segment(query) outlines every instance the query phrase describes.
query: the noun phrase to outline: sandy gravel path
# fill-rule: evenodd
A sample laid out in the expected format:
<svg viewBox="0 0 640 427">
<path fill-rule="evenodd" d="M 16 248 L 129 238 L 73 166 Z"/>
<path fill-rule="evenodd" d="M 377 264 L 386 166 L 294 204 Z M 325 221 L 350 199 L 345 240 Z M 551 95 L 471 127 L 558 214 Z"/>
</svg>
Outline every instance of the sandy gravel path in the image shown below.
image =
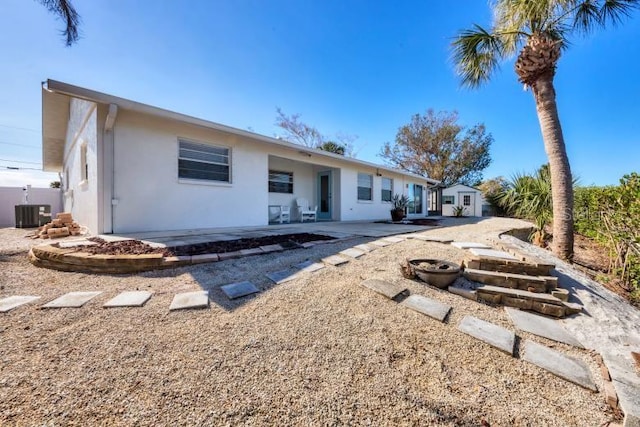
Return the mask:
<svg viewBox="0 0 640 427">
<path fill-rule="evenodd" d="M 593 393 L 564 381 L 536 367 L 491 348 L 455 329 L 464 315 L 472 315 L 514 330 L 505 312 L 402 278 L 397 264 L 407 256 L 424 256 L 460 261 L 464 252 L 449 245 L 410 240 L 380 249 L 340 267 L 330 267 L 274 287 L 263 273 L 281 270 L 308 259 L 316 260 L 373 239 L 361 238 L 292 251 L 134 275 L 100 276 L 38 269 L 26 261 L 24 231 L 0 229 L 0 298 L 17 294 L 41 294 L 43 303 L 71 290 L 100 290 L 104 292 L 81 309 L 39 310 L 37 303 L 0 315 L 0 425 L 408 425 L 479 426 L 484 420 L 493 426 L 599 426 L 611 419 L 601 393 Z M 373 277 L 405 284 L 411 291 L 454 306 L 447 322 L 442 324 L 359 287 L 361 280 Z M 488 219 L 476 224 L 460 224 L 427 231 L 434 235 L 464 240 L 487 241 L 499 232 L 523 223 L 505 219 Z M 167 312 L 174 293 L 209 288 L 212 300 L 210 310 Z M 122 290 L 151 290 L 153 298 L 142 308 L 104 309 L 100 306 Z M 218 286 L 244 280 L 253 281 L 264 292 L 235 301 L 226 300 Z M 526 334 L 518 334 L 587 361 L 600 387 L 596 357 L 590 353 Z"/>
</svg>

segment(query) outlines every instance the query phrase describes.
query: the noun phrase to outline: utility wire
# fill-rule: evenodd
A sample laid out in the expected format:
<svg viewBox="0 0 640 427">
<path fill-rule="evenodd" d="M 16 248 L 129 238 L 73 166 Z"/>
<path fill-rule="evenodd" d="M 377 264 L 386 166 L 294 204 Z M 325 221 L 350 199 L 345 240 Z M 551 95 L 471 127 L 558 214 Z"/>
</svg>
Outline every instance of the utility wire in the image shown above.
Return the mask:
<svg viewBox="0 0 640 427">
<path fill-rule="evenodd" d="M 5 166 L 0 166 L 0 168 L 4 168 L 10 170 L 27 170 L 42 171 L 42 169 L 37 168 L 23 167 Z"/>
<path fill-rule="evenodd" d="M 27 145 L 23 144 L 13 143 L 2 141 L 0 141 L 0 144 L 16 146 L 28 148 L 40 148 L 42 147 L 31 145 Z"/>
<path fill-rule="evenodd" d="M 16 160 L 4 159 L 0 159 L 0 161 L 3 161 L 15 163 L 21 163 L 30 164 L 41 165 L 41 163 L 39 162 L 22 161 Z"/>
<path fill-rule="evenodd" d="M 0 127 L 27 131 L 39 133 L 40 131 L 35 129 L 19 127 L 8 125 L 0 124 Z"/>
</svg>

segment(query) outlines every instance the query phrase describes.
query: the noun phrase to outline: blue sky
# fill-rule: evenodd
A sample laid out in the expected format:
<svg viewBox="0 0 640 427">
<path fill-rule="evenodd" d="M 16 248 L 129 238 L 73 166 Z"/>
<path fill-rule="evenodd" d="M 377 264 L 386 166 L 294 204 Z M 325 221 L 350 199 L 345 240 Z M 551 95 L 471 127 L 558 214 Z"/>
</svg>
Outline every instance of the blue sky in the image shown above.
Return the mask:
<svg viewBox="0 0 640 427">
<path fill-rule="evenodd" d="M 353 145 L 359 159 L 381 163 L 378 154 L 383 143 L 394 140 L 398 128 L 426 109 L 458 110 L 462 125 L 484 123 L 495 139 L 491 153 L 494 161 L 484 174 L 486 178 L 534 170 L 546 161 L 532 95 L 518 84 L 511 62 L 505 63 L 492 82 L 478 90 L 461 89 L 450 59 L 449 41 L 457 32 L 475 23 L 489 25 L 490 11 L 487 2 L 340 0 L 282 0 L 176 1 L 74 0 L 82 19 L 80 42 L 67 49 L 59 33 L 63 25 L 35 0 L 4 0 L 0 23 L 0 40 L 2 93 L 0 107 L 0 186 L 21 185 L 46 186 L 58 176 L 26 169 L 6 171 L 5 166 L 39 169 L 41 160 L 41 116 L 40 81 L 50 78 L 272 136 L 279 131 L 274 125 L 277 106 L 287 114 L 300 113 L 302 120 L 330 136 L 340 132 L 359 136 Z M 635 13 L 631 20 L 617 28 L 597 32 L 588 38 L 577 38 L 560 60 L 556 81 L 559 109 L 572 168 L 583 184 L 615 184 L 623 174 L 640 170 L 640 81 L 637 77 L 640 54 L 640 13 Z"/>
</svg>

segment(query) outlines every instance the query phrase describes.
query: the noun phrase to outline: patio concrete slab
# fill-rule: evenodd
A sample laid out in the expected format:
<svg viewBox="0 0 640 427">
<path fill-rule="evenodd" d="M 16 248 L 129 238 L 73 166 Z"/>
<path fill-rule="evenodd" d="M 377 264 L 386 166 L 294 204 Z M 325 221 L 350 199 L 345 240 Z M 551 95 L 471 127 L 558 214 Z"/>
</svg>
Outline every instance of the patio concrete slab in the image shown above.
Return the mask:
<svg viewBox="0 0 640 427">
<path fill-rule="evenodd" d="M 460 323 L 458 327 L 459 330 L 504 352 L 512 356 L 515 343 L 515 334 L 511 331 L 499 326 L 471 316 L 465 316 Z"/>
<path fill-rule="evenodd" d="M 308 273 L 316 271 L 325 268 L 325 265 L 322 263 L 311 261 L 305 261 L 294 266 L 297 268 L 302 272 L 308 272 Z"/>
<path fill-rule="evenodd" d="M 565 355 L 559 352 L 542 345 L 526 339 L 524 346 L 524 360 L 550 372 L 555 375 L 568 381 L 593 391 L 598 391 L 592 378 L 591 373 L 587 365 L 582 361 Z"/>
<path fill-rule="evenodd" d="M 209 307 L 209 295 L 208 291 L 196 291 L 190 292 L 176 294 L 173 299 L 170 305 L 169 310 L 171 311 L 187 309 L 200 309 Z"/>
<path fill-rule="evenodd" d="M 441 322 L 443 322 L 450 311 L 452 307 L 421 295 L 411 295 L 400 303 L 411 309 L 426 315 Z"/>
<path fill-rule="evenodd" d="M 152 296 L 151 292 L 145 291 L 126 291 L 121 293 L 112 299 L 107 302 L 102 306 L 106 308 L 119 307 L 140 307 L 144 305 Z"/>
<path fill-rule="evenodd" d="M 469 248 L 469 252 L 476 256 L 481 257 L 489 257 L 510 260 L 518 260 L 516 257 L 509 253 L 502 251 L 492 249 L 474 248 Z"/>
<path fill-rule="evenodd" d="M 234 283 L 222 286 L 221 285 L 221 289 L 229 299 L 235 299 L 259 292 L 259 289 L 252 283 L 248 281 Z"/>
<path fill-rule="evenodd" d="M 398 284 L 396 284 L 382 280 L 376 279 L 368 279 L 362 282 L 361 281 L 361 286 L 365 287 L 390 299 L 395 300 L 403 296 L 408 296 L 409 292 L 406 288 Z"/>
<path fill-rule="evenodd" d="M 584 346 L 557 321 L 552 319 L 522 311 L 508 307 L 504 307 L 506 311 L 517 329 L 550 339 L 551 340 L 571 345 L 580 348 L 584 348 Z"/>
<path fill-rule="evenodd" d="M 469 249 L 473 248 L 482 249 L 491 249 L 491 247 L 485 244 L 472 242 L 461 242 L 455 241 L 451 243 L 451 245 L 461 249 Z"/>
<path fill-rule="evenodd" d="M 371 246 L 364 244 L 358 244 L 360 245 L 355 245 L 354 248 L 362 251 L 366 253 L 370 252 L 376 249 L 376 247 L 375 246 Z"/>
<path fill-rule="evenodd" d="M 90 300 L 103 292 L 99 291 L 88 291 L 86 292 L 70 292 L 42 306 L 42 308 L 77 308 L 81 307 Z"/>
<path fill-rule="evenodd" d="M 278 284 L 284 283 L 288 281 L 295 279 L 298 271 L 287 269 L 288 270 L 283 270 L 270 273 L 266 273 L 265 276 L 275 283 Z"/>
<path fill-rule="evenodd" d="M 341 254 L 352 258 L 356 258 L 356 259 L 365 254 L 365 252 L 354 248 L 349 248 L 339 252 Z"/>
<path fill-rule="evenodd" d="M 7 312 L 22 305 L 27 304 L 36 300 L 40 298 L 39 296 L 11 296 L 6 298 L 0 299 L 0 313 Z"/>
<path fill-rule="evenodd" d="M 336 255 L 332 255 L 330 256 L 322 259 L 322 263 L 323 262 L 330 265 L 337 266 L 348 263 L 350 261 L 349 260 L 343 257 Z"/>
</svg>

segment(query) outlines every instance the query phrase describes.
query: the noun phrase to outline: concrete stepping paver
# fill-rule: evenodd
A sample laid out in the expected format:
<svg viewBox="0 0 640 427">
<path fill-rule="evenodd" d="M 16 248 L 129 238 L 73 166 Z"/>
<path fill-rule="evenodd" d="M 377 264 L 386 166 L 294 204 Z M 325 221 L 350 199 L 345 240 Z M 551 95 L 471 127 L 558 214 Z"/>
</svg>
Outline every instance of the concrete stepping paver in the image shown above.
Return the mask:
<svg viewBox="0 0 640 427">
<path fill-rule="evenodd" d="M 302 272 L 308 272 L 308 273 L 316 271 L 325 268 L 325 264 L 313 261 L 306 261 L 295 265 L 295 267 L 299 269 Z"/>
<path fill-rule="evenodd" d="M 470 316 L 465 316 L 460 323 L 458 327 L 459 330 L 480 340 L 512 356 L 513 354 L 515 343 L 515 335 L 513 332 L 492 323 Z"/>
<path fill-rule="evenodd" d="M 362 251 L 366 253 L 370 252 L 376 249 L 376 247 L 374 246 L 369 246 L 365 244 L 358 244 L 360 245 L 355 245 L 354 248 Z"/>
<path fill-rule="evenodd" d="M 103 292 L 99 291 L 89 291 L 87 292 L 70 292 L 42 306 L 42 308 L 77 308 L 81 307 L 90 300 Z"/>
<path fill-rule="evenodd" d="M 169 309 L 170 311 L 186 309 L 194 309 L 209 308 L 209 297 L 208 291 L 195 291 L 193 292 L 189 292 L 176 294 L 173 299 L 170 305 Z"/>
<path fill-rule="evenodd" d="M 420 240 L 428 242 L 432 242 L 439 243 L 448 244 L 454 241 L 452 240 L 454 239 L 442 238 L 443 237 L 428 236 L 420 234 L 414 236 L 414 238 Z"/>
<path fill-rule="evenodd" d="M 380 247 L 385 247 L 391 245 L 392 243 L 387 241 L 381 240 L 377 240 L 375 241 L 369 242 L 373 245 Z"/>
<path fill-rule="evenodd" d="M 361 286 L 365 287 L 390 299 L 394 300 L 401 296 L 409 296 L 409 290 L 401 285 L 377 279 L 368 279 L 362 282 L 361 281 Z"/>
<path fill-rule="evenodd" d="M 145 291 L 125 291 L 105 303 L 103 307 L 107 308 L 120 307 L 140 307 L 144 305 L 152 296 L 151 292 Z"/>
<path fill-rule="evenodd" d="M 426 315 L 439 321 L 443 322 L 450 311 L 452 307 L 421 295 L 411 295 L 400 303 L 411 309 Z"/>
<path fill-rule="evenodd" d="M 389 236 L 391 237 L 386 237 L 381 240 L 392 243 L 399 243 L 404 241 L 406 239 L 394 236 Z"/>
<path fill-rule="evenodd" d="M 270 273 L 266 273 L 265 276 L 275 283 L 278 284 L 284 283 L 291 280 L 295 279 L 298 272 L 290 269 L 286 269 L 288 270 L 283 270 Z"/>
<path fill-rule="evenodd" d="M 517 329 L 550 339 L 551 340 L 571 345 L 580 348 L 585 348 L 582 344 L 561 325 L 558 321 L 541 316 L 508 307 L 504 307 L 506 311 Z"/>
<path fill-rule="evenodd" d="M 259 289 L 252 283 L 248 281 L 245 281 L 221 286 L 221 289 L 229 299 L 235 299 L 259 292 Z"/>
<path fill-rule="evenodd" d="M 517 261 L 518 259 L 510 253 L 503 251 L 492 249 L 488 249 L 472 247 L 473 248 L 469 248 L 469 252 L 474 255 L 480 257 L 487 257 L 504 259 Z"/>
<path fill-rule="evenodd" d="M 0 299 L 0 313 L 7 312 L 22 305 L 32 302 L 40 298 L 39 296 L 11 296 L 6 298 Z"/>
<path fill-rule="evenodd" d="M 524 360 L 550 372 L 555 375 L 573 383 L 593 391 L 597 391 L 588 366 L 582 361 L 565 355 L 559 352 L 542 345 L 526 339 L 524 346 Z"/>
<path fill-rule="evenodd" d="M 473 248 L 484 249 L 491 249 L 491 247 L 485 244 L 472 242 L 461 242 L 455 241 L 451 243 L 451 245 L 461 249 L 469 249 Z"/>
<path fill-rule="evenodd" d="M 349 260 L 340 256 L 336 255 L 332 255 L 330 256 L 322 259 L 322 262 L 329 265 L 338 266 L 349 262 Z"/>
<path fill-rule="evenodd" d="M 347 256 L 356 259 L 365 254 L 365 252 L 354 248 L 349 248 L 344 250 L 339 252 L 339 253 Z"/>
</svg>

